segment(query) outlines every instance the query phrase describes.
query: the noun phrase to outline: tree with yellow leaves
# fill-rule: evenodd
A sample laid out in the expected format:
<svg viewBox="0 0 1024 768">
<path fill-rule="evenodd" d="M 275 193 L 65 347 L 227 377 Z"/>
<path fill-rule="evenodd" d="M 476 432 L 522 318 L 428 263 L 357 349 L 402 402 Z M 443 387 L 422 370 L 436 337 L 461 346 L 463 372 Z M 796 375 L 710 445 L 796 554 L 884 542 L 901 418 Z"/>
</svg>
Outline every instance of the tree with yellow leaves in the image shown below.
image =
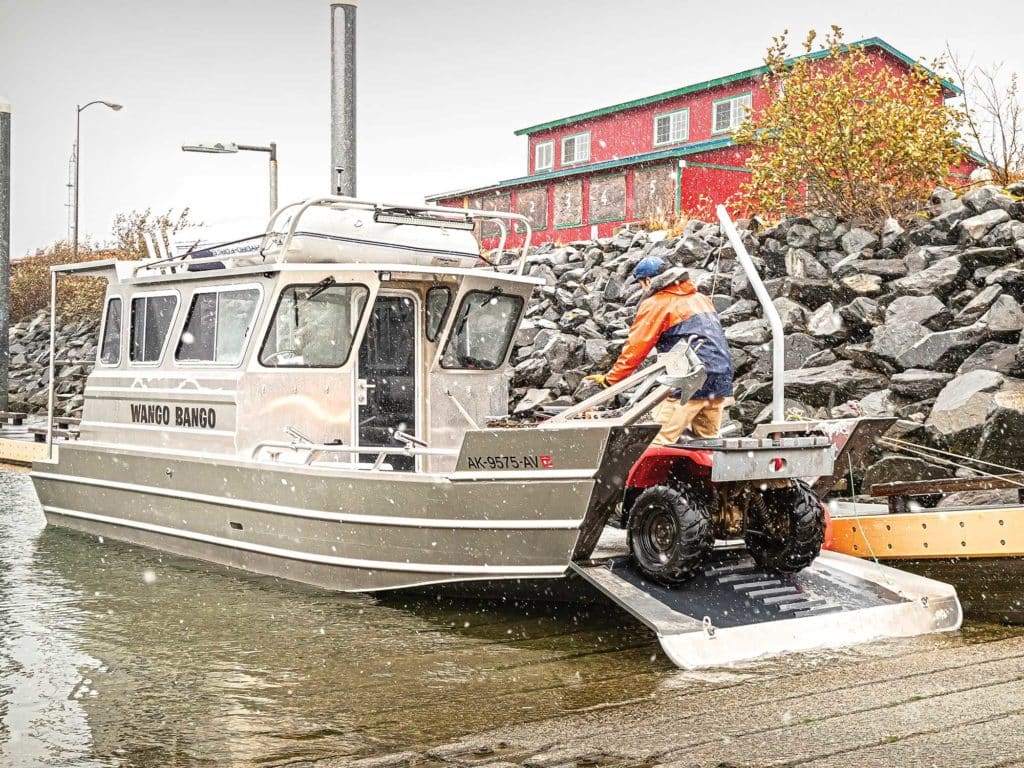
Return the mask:
<svg viewBox="0 0 1024 768">
<path fill-rule="evenodd" d="M 823 45 L 816 50 L 813 30 L 803 43 L 806 55 L 787 59 L 787 33 L 774 37 L 765 62 L 769 68 L 765 84 L 775 95 L 764 108 L 749 115 L 737 131 L 734 140 L 753 149 L 747 164 L 752 176 L 743 188 L 743 196 L 754 211 L 771 216 L 823 208 L 864 224 L 913 211 L 935 185 L 946 181 L 951 167 L 964 156 L 958 141 L 961 113 L 945 103 L 941 77 L 917 63 L 908 70 L 881 65 L 861 47 L 844 43 L 841 28 L 833 26 Z"/>
</svg>

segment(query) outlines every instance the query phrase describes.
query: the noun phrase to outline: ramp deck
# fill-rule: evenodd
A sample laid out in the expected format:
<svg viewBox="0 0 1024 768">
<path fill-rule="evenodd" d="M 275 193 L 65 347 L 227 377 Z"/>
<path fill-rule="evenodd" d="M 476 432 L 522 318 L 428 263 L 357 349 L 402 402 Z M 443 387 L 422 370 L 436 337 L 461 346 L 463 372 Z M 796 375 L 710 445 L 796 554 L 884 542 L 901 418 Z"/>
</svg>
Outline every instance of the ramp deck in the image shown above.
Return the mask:
<svg viewBox="0 0 1024 768">
<path fill-rule="evenodd" d="M 771 573 L 759 568 L 740 545 L 717 547 L 703 574 L 683 586 L 673 589 L 648 581 L 631 567 L 621 539 L 605 539 L 596 559 L 573 563 L 571 568 L 586 581 L 654 631 L 668 657 L 680 667 L 692 668 L 723 665 L 760 656 L 814 648 L 848 645 L 884 637 L 902 637 L 960 628 L 962 611 L 954 589 L 944 583 L 833 552 L 824 552 L 809 569 L 790 575 Z"/>
</svg>

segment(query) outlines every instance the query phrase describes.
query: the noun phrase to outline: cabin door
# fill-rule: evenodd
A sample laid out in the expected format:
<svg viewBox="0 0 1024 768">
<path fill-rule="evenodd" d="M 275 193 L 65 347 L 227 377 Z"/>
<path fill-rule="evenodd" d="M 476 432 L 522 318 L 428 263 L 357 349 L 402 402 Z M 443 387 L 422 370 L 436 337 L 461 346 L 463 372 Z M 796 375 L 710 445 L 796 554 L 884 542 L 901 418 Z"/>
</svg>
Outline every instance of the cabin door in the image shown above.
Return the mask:
<svg viewBox="0 0 1024 768">
<path fill-rule="evenodd" d="M 396 430 L 414 436 L 418 435 L 417 415 L 420 344 L 418 298 L 411 293 L 377 295 L 359 352 L 356 399 L 358 411 L 358 443 L 360 447 L 405 446 L 393 436 Z M 415 458 L 411 456 L 393 455 L 387 461 L 394 470 L 410 471 L 415 469 Z M 360 461 L 372 463 L 377 458 L 373 455 L 361 455 Z"/>
</svg>

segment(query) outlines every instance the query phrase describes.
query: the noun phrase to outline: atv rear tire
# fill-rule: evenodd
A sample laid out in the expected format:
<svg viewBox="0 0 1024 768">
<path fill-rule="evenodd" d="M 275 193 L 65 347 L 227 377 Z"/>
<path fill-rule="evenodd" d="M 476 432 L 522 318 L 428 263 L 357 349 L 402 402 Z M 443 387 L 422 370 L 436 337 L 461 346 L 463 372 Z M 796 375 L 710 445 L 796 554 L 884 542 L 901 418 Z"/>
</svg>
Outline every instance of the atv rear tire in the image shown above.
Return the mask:
<svg viewBox="0 0 1024 768">
<path fill-rule="evenodd" d="M 745 540 L 748 550 L 758 565 L 767 570 L 785 573 L 795 573 L 807 567 L 818 557 L 825 536 L 825 514 L 819 499 L 806 483 L 798 480 L 790 487 L 767 489 L 754 498 L 748 508 Z"/>
<path fill-rule="evenodd" d="M 646 578 L 671 587 L 685 582 L 700 572 L 714 542 L 710 512 L 705 504 L 690 489 L 654 486 L 643 491 L 630 509 L 627 528 L 628 542 L 634 565 Z"/>
</svg>

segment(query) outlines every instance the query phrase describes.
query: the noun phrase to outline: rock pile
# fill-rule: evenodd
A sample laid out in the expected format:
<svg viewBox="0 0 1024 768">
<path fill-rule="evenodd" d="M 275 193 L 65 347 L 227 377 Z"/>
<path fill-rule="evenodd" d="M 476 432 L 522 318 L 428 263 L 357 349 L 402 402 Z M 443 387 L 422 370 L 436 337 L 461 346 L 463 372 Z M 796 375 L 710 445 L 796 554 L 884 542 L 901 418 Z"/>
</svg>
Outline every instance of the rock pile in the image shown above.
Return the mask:
<svg viewBox="0 0 1024 768">
<path fill-rule="evenodd" d="M 1016 467 L 1024 467 L 1024 309 L 1024 182 L 1002 189 L 988 185 L 959 196 L 941 187 L 932 194 L 925 214 L 904 225 L 891 218 L 877 231 L 851 225 L 825 213 L 787 220 L 761 231 L 739 221 L 741 237 L 755 261 L 785 326 L 787 412 L 816 418 L 861 415 L 899 416 L 898 432 L 906 439 Z M 729 413 L 746 431 L 767 417 L 771 394 L 771 346 L 769 329 L 733 250 L 717 224 L 690 221 L 679 237 L 623 233 L 612 239 L 543 246 L 529 256 L 529 274 L 545 279 L 529 309 L 513 349 L 512 410 L 523 414 L 544 403 L 567 403 L 589 394 L 585 375 L 605 371 L 619 353 L 642 290 L 627 281 L 633 267 L 644 256 L 657 255 L 689 269 L 696 286 L 712 297 L 727 331 L 737 375 L 736 400 Z M 901 478 L 935 476 L 936 468 L 917 459 L 901 459 Z"/>
<path fill-rule="evenodd" d="M 9 410 L 45 414 L 48 399 L 49 355 L 49 318 L 47 312 L 41 310 L 36 316 L 12 325 L 9 334 L 10 351 Z M 80 416 L 84 400 L 85 381 L 95 362 L 98 331 L 98 322 L 83 320 L 58 326 L 56 342 L 56 371 L 55 414 L 63 416 Z"/>
</svg>

